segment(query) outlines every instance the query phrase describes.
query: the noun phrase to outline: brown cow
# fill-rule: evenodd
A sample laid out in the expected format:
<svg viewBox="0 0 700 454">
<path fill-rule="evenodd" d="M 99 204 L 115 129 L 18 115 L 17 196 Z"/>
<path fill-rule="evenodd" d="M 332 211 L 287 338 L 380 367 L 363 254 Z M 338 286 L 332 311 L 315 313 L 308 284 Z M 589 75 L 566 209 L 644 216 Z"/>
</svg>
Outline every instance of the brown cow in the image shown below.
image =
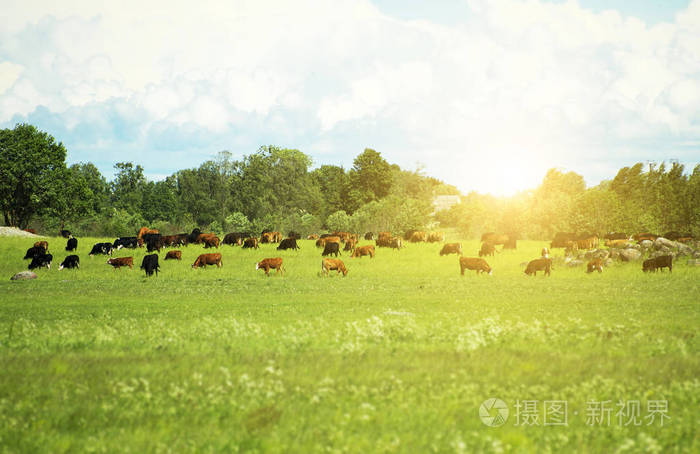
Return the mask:
<svg viewBox="0 0 700 454">
<path fill-rule="evenodd" d="M 215 247 L 217 250 L 220 243 L 220 239 L 216 236 L 209 236 L 204 238 L 203 237 L 204 247 L 205 248 Z"/>
<path fill-rule="evenodd" d="M 179 250 L 175 250 L 171 251 L 168 251 L 164 259 L 165 260 L 172 259 L 181 260 L 181 251 Z"/>
<path fill-rule="evenodd" d="M 344 276 L 347 276 L 348 271 L 345 266 L 342 260 L 338 259 L 328 259 L 324 258 L 322 261 L 322 274 L 329 276 L 329 271 L 333 270 L 337 270 L 337 274 L 343 273 Z"/>
<path fill-rule="evenodd" d="M 257 249 L 259 248 L 258 243 L 258 239 L 255 237 L 250 237 L 252 238 L 247 238 L 244 242 L 242 246 L 243 249 L 250 248 Z"/>
<path fill-rule="evenodd" d="M 200 244 L 204 243 L 207 238 L 216 238 L 216 234 L 214 233 L 202 233 L 198 235 L 197 236 L 194 242 L 196 244 Z"/>
<path fill-rule="evenodd" d="M 600 273 L 602 273 L 603 269 L 603 263 L 602 259 L 598 258 L 591 260 L 587 265 L 587 273 L 591 273 L 596 270 Z"/>
<path fill-rule="evenodd" d="M 139 239 L 140 239 L 146 234 L 156 234 L 160 233 L 159 230 L 153 229 L 151 229 L 147 227 L 142 227 L 139 231 L 137 237 Z"/>
<path fill-rule="evenodd" d="M 340 237 L 338 236 L 326 236 L 328 237 L 321 238 L 316 241 L 316 246 L 321 248 L 325 248 L 326 243 L 330 243 L 334 242 L 339 244 L 340 246 Z"/>
<path fill-rule="evenodd" d="M 440 256 L 452 254 L 457 254 L 461 256 L 462 254 L 462 247 L 461 243 L 448 243 L 443 246 L 443 247 L 439 253 Z"/>
<path fill-rule="evenodd" d="M 269 276 L 269 269 L 275 269 L 277 274 L 281 272 L 284 276 L 284 269 L 282 265 L 283 259 L 279 257 L 276 258 L 266 258 L 256 264 L 256 270 L 260 269 L 264 270 L 266 275 Z"/>
<path fill-rule="evenodd" d="M 536 271 L 544 271 L 545 276 L 550 276 L 550 272 L 552 263 L 552 258 L 539 258 L 541 259 L 536 259 L 529 262 L 526 267 L 525 274 L 530 275 L 536 276 Z"/>
<path fill-rule="evenodd" d="M 479 253 L 479 257 L 486 256 L 494 256 L 495 252 L 496 252 L 495 245 L 492 243 L 488 242 L 484 242 L 481 247 Z"/>
<path fill-rule="evenodd" d="M 436 232 L 430 232 L 427 238 L 427 242 L 433 243 L 434 242 L 439 242 L 444 241 L 445 237 L 444 233 Z"/>
<path fill-rule="evenodd" d="M 110 258 L 106 263 L 111 265 L 116 269 L 114 270 L 119 269 L 123 266 L 127 266 L 131 269 L 133 269 L 133 257 L 124 257 L 120 258 Z"/>
<path fill-rule="evenodd" d="M 374 258 L 375 254 L 375 247 L 372 245 L 365 245 L 367 246 L 356 247 L 352 255 L 351 254 L 351 258 L 360 257 L 367 255 L 371 256 L 370 257 L 370 258 Z"/>
<path fill-rule="evenodd" d="M 353 237 L 349 237 L 346 242 L 343 250 L 346 251 L 353 251 L 355 248 L 357 243 L 357 239 Z"/>
<path fill-rule="evenodd" d="M 484 259 L 478 258 L 460 257 L 459 260 L 461 275 L 465 275 L 464 274 L 465 269 L 475 270 L 477 275 L 481 272 L 485 272 L 491 275 L 492 273 L 492 269 Z"/>
<path fill-rule="evenodd" d="M 415 231 L 411 236 L 409 241 L 413 243 L 421 242 L 425 242 L 427 238 L 427 233 L 423 231 Z"/>
<path fill-rule="evenodd" d="M 634 234 L 632 238 L 636 241 L 640 242 L 640 243 L 645 240 L 655 241 L 659 236 L 651 233 L 645 232 L 647 233 L 642 233 Z"/>
<path fill-rule="evenodd" d="M 48 252 L 48 242 L 46 241 L 39 241 L 34 243 L 34 247 L 39 247 L 43 248 L 45 252 Z"/>
<path fill-rule="evenodd" d="M 221 253 L 210 253 L 206 254 L 200 254 L 194 263 L 193 262 L 192 268 L 205 267 L 206 269 L 206 265 L 215 265 L 220 268 L 222 265 L 222 257 Z"/>
<path fill-rule="evenodd" d="M 547 247 L 543 247 L 541 253 L 541 257 L 548 258 L 549 258 L 550 251 L 549 250 Z"/>
</svg>

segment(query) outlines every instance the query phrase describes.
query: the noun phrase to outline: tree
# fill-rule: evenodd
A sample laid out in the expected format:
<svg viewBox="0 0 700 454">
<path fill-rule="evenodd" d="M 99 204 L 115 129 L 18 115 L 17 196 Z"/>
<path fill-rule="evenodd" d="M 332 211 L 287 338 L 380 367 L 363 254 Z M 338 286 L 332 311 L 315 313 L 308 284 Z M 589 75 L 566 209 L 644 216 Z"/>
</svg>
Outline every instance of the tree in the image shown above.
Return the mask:
<svg viewBox="0 0 700 454">
<path fill-rule="evenodd" d="M 139 165 L 134 166 L 132 162 L 120 162 L 113 166 L 118 171 L 114 179 L 110 184 L 111 191 L 112 207 L 119 209 L 123 209 L 131 213 L 137 213 L 142 203 L 144 189 L 146 185 L 146 180 L 143 172 L 143 168 Z"/>
<path fill-rule="evenodd" d="M 0 130 L 0 204 L 6 225 L 26 228 L 33 216 L 45 207 L 56 205 L 57 201 L 67 196 L 61 185 L 64 181 L 66 168 L 65 164 L 66 150 L 62 143 L 56 143 L 55 139 L 47 133 L 39 130 L 34 126 L 26 124 L 17 124 L 13 130 L 8 129 Z"/>
<path fill-rule="evenodd" d="M 388 162 L 382 157 L 380 153 L 367 147 L 363 152 L 354 159 L 352 170 L 350 172 L 350 180 L 353 191 L 358 191 L 359 198 L 362 203 L 366 203 L 373 200 L 378 200 L 388 195 L 391 188 L 393 179 L 392 168 Z"/>
</svg>

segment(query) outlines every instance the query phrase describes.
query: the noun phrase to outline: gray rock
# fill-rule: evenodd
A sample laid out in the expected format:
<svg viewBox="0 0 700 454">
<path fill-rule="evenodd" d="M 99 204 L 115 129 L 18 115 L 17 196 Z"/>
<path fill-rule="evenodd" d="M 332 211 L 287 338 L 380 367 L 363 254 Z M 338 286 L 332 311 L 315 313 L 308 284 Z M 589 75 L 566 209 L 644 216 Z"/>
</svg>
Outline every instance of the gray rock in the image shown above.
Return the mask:
<svg viewBox="0 0 700 454">
<path fill-rule="evenodd" d="M 700 250 L 698 251 L 696 251 L 692 254 L 693 258 L 698 259 L 700 259 Z"/>
<path fill-rule="evenodd" d="M 23 271 L 16 274 L 9 279 L 14 280 L 21 280 L 36 279 L 38 275 L 31 271 Z"/>
<path fill-rule="evenodd" d="M 654 258 L 662 256 L 666 256 L 670 255 L 671 256 L 675 259 L 677 254 L 675 252 L 660 250 L 656 251 L 654 251 L 650 254 L 649 258 Z"/>
<path fill-rule="evenodd" d="M 604 265 L 606 267 L 610 267 L 613 263 L 613 259 L 611 258 L 607 258 L 606 260 L 605 258 Z"/>
<path fill-rule="evenodd" d="M 675 246 L 674 241 L 672 241 L 662 237 L 658 237 L 654 242 L 654 248 L 658 250 L 659 249 L 665 248 L 670 249 L 674 247 Z"/>
<path fill-rule="evenodd" d="M 687 265 L 690 266 L 700 266 L 700 259 L 691 259 L 687 261 Z"/>
<path fill-rule="evenodd" d="M 686 245 L 681 243 L 677 243 L 678 245 L 678 254 L 684 256 L 691 256 L 693 253 L 693 249 Z"/>
<path fill-rule="evenodd" d="M 576 267 L 580 266 L 584 264 L 584 261 L 576 259 L 577 260 L 572 260 L 567 263 L 567 266 L 572 267 Z"/>
<path fill-rule="evenodd" d="M 626 262 L 639 260 L 641 258 L 642 254 L 639 250 L 631 248 L 630 248 L 620 251 L 620 256 L 621 260 Z"/>
<path fill-rule="evenodd" d="M 651 248 L 654 244 L 652 241 L 648 240 L 643 240 L 640 245 L 642 248 L 646 249 Z"/>
<path fill-rule="evenodd" d="M 620 249 L 611 249 L 610 252 L 610 258 L 615 259 L 619 258 L 620 256 Z"/>
</svg>

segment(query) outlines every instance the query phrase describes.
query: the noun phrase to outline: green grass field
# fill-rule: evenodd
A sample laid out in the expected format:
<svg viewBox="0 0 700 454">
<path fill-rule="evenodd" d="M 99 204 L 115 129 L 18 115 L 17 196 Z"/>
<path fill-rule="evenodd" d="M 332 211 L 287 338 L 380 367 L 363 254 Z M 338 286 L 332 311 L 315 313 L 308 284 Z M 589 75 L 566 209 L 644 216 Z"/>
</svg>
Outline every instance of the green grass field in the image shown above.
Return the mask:
<svg viewBox="0 0 700 454">
<path fill-rule="evenodd" d="M 410 244 L 400 251 L 378 249 L 376 259 L 343 257 L 349 276 L 320 277 L 321 255 L 311 241 L 301 241 L 301 251 L 276 251 L 274 245 L 262 245 L 258 251 L 222 246 L 223 268 L 191 269 L 202 246 L 183 247 L 183 261 L 161 261 L 161 275 L 148 279 L 138 268 L 145 251 L 120 250 L 115 257 L 134 255 L 135 270 L 113 271 L 104 257 L 87 257 L 93 242 L 114 240 L 80 238 L 81 270 L 58 270 L 66 240 L 48 238 L 55 265 L 32 281 L 12 282 L 8 279 L 29 264 L 21 259 L 33 239 L 0 238 L 0 443 L 0 452 L 583 452 L 699 452 L 700 376 L 700 270 L 679 261 L 672 273 L 642 274 L 640 263 L 614 265 L 599 275 L 557 265 L 549 278 L 525 276 L 521 263 L 538 256 L 544 242 L 519 242 L 518 251 L 504 251 L 489 259 L 494 275 L 460 274 L 457 256 L 439 257 L 439 244 Z M 504 400 L 510 415 L 501 427 L 488 427 L 479 417 L 480 404 L 490 397 Z M 268 278 L 254 267 L 258 259 L 283 256 L 287 274 Z M 477 256 L 478 242 L 463 241 L 465 256 Z M 566 426 L 550 401 L 565 402 Z"/>
</svg>

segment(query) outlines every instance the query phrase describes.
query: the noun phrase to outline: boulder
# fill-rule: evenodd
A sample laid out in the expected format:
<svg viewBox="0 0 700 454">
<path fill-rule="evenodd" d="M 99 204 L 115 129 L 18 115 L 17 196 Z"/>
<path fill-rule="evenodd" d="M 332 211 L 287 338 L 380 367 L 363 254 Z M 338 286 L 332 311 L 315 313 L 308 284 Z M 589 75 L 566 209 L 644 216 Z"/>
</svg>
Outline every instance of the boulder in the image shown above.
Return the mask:
<svg viewBox="0 0 700 454">
<path fill-rule="evenodd" d="M 675 247 L 675 242 L 662 237 L 658 237 L 654 242 L 654 248 L 658 250 L 664 248 L 670 249 L 674 247 Z"/>
<path fill-rule="evenodd" d="M 16 274 L 9 279 L 14 280 L 22 280 L 35 279 L 37 278 L 37 274 L 31 271 L 23 271 Z"/>
<path fill-rule="evenodd" d="M 642 254 L 639 250 L 631 248 L 629 248 L 620 251 L 620 256 L 621 260 L 627 262 L 639 260 L 641 258 Z"/>
<path fill-rule="evenodd" d="M 607 258 L 606 260 L 605 258 L 604 265 L 605 267 L 609 267 L 612 266 L 613 262 L 613 259 L 611 258 Z"/>
<path fill-rule="evenodd" d="M 686 256 L 690 256 L 693 255 L 693 249 L 686 245 L 681 243 L 677 243 L 678 245 L 678 255 Z"/>
<path fill-rule="evenodd" d="M 572 267 L 576 267 L 581 266 L 585 263 L 583 262 L 585 261 L 576 259 L 577 260 L 572 260 L 567 263 L 567 266 Z"/>
<path fill-rule="evenodd" d="M 597 249 L 595 250 L 586 252 L 584 256 L 585 259 L 590 260 L 594 258 L 596 258 L 604 260 L 608 258 L 611 254 L 610 251 L 601 249 Z"/>
<path fill-rule="evenodd" d="M 675 259 L 677 254 L 675 252 L 660 250 L 656 251 L 654 251 L 650 254 L 649 258 L 654 258 L 662 256 L 672 256 L 674 260 Z"/>
<path fill-rule="evenodd" d="M 651 248 L 654 244 L 652 241 L 648 240 L 643 240 L 640 245 L 642 248 L 646 249 Z"/>
<path fill-rule="evenodd" d="M 692 256 L 696 259 L 700 259 L 700 250 L 693 252 Z"/>
</svg>

